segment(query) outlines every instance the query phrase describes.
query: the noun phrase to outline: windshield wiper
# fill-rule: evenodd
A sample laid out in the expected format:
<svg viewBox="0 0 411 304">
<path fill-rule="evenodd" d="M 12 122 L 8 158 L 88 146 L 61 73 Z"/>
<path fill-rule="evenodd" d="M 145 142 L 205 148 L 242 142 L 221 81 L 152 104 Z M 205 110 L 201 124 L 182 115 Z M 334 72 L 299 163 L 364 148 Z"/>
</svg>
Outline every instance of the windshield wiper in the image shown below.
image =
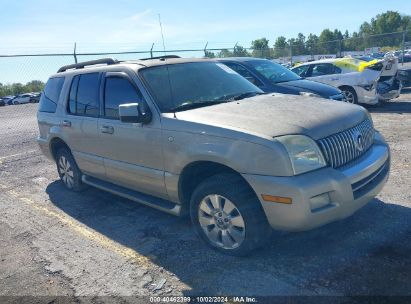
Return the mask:
<svg viewBox="0 0 411 304">
<path fill-rule="evenodd" d="M 225 95 L 215 100 L 222 100 L 227 102 L 232 101 L 240 100 L 246 98 L 253 97 L 257 95 L 261 95 L 266 94 L 268 93 L 251 91 L 252 92 L 248 92 L 237 94 L 233 94 Z"/>
<path fill-rule="evenodd" d="M 184 103 L 180 105 L 168 110 L 167 112 L 176 112 L 188 110 L 202 107 L 207 106 L 214 105 L 227 102 L 226 100 L 217 100 L 213 101 L 201 101 L 190 103 Z"/>
</svg>

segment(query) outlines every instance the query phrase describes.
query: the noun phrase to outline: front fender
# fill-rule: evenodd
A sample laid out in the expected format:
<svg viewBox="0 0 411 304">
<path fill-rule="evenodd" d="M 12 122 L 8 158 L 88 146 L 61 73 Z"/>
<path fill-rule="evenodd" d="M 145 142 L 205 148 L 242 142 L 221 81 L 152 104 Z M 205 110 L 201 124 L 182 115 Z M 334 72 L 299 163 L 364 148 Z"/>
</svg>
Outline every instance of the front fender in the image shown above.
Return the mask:
<svg viewBox="0 0 411 304">
<path fill-rule="evenodd" d="M 281 144 L 274 142 L 270 142 L 271 147 L 242 140 L 234 139 L 203 134 L 197 134 L 186 132 L 164 131 L 164 149 L 165 171 L 174 174 L 180 174 L 184 168 L 191 163 L 198 161 L 209 161 L 222 164 L 240 173 L 249 174 L 283 176 L 288 176 L 292 175 L 292 168 L 287 154 Z"/>
</svg>

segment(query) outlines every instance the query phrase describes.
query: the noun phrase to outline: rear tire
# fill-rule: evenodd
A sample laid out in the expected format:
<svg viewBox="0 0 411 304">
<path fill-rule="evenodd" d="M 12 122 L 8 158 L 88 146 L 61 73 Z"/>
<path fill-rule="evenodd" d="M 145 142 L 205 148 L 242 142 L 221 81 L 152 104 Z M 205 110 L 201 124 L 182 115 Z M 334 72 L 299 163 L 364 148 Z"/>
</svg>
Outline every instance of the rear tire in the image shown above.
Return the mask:
<svg viewBox="0 0 411 304">
<path fill-rule="evenodd" d="M 81 191 L 87 188 L 83 183 L 81 179 L 82 174 L 75 161 L 70 151 L 66 148 L 62 148 L 57 151 L 56 156 L 56 161 L 57 169 L 60 179 L 63 183 L 66 188 L 73 191 Z"/>
<path fill-rule="evenodd" d="M 260 202 L 253 191 L 246 182 L 236 175 L 230 174 L 220 174 L 211 177 L 202 182 L 195 190 L 191 198 L 190 205 L 190 214 L 193 225 L 198 235 L 212 248 L 225 254 L 237 256 L 243 256 L 264 245 L 271 235 L 272 230 L 268 223 Z"/>
<path fill-rule="evenodd" d="M 340 90 L 342 91 L 343 97 L 343 101 L 348 103 L 357 104 L 358 104 L 358 97 L 354 89 L 350 87 L 341 87 Z"/>
</svg>

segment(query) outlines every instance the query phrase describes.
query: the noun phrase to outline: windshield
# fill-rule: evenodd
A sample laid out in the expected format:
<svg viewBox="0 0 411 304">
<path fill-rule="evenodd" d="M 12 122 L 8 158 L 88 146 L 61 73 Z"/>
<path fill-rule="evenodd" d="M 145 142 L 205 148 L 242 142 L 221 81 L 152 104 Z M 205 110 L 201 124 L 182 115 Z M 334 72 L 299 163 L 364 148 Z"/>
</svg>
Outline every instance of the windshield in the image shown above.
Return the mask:
<svg viewBox="0 0 411 304">
<path fill-rule="evenodd" d="M 143 79 L 159 107 L 162 112 L 173 112 L 180 110 L 188 109 L 185 105 L 208 106 L 227 101 L 235 100 L 239 96 L 249 97 L 254 95 L 263 93 L 260 89 L 238 74 L 223 64 L 212 62 L 193 62 L 191 63 L 185 63 L 155 66 L 143 69 L 140 72 Z"/>
<path fill-rule="evenodd" d="M 277 83 L 290 81 L 302 79 L 298 75 L 281 65 L 268 60 L 251 60 L 247 62 L 247 63 L 260 73 L 266 78 L 272 82 Z"/>
</svg>

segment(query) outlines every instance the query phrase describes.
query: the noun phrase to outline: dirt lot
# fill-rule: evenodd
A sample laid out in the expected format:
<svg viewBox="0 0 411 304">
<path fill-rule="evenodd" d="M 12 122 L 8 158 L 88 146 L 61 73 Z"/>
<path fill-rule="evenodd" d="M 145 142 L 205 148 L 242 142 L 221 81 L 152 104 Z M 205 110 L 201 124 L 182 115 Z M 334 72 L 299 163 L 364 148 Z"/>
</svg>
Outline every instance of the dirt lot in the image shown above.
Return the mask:
<svg viewBox="0 0 411 304">
<path fill-rule="evenodd" d="M 308 232 L 296 233 L 275 233 L 269 246 L 246 259 L 220 255 L 208 249 L 193 233 L 188 220 L 177 218 L 92 188 L 80 194 L 67 191 L 58 180 L 54 164 L 41 155 L 36 144 L 37 128 L 35 115 L 37 104 L 0 107 L 0 295 L 118 295 L 359 295 L 411 295 L 411 154 L 411 90 L 394 102 L 370 109 L 375 125 L 388 140 L 392 151 L 392 169 L 389 181 L 381 194 L 352 217 Z"/>
</svg>

